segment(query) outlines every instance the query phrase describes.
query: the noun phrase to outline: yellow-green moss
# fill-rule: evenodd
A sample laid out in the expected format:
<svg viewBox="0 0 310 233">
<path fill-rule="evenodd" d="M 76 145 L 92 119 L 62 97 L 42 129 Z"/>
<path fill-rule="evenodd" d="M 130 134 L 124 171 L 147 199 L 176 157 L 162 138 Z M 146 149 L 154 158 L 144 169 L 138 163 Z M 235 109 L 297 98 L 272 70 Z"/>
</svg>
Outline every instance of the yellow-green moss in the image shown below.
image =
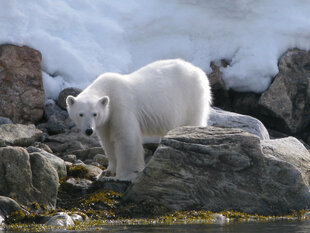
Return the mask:
<svg viewBox="0 0 310 233">
<path fill-rule="evenodd" d="M 68 170 L 67 175 L 69 177 L 81 178 L 85 178 L 86 177 L 88 173 L 88 169 L 81 165 L 73 165 L 75 166 L 70 166 Z"/>
<path fill-rule="evenodd" d="M 122 195 L 122 194 L 112 191 L 108 191 L 102 190 L 104 191 L 99 191 L 88 195 L 84 198 L 79 202 L 84 206 L 91 206 L 100 204 L 102 205 L 106 205 L 111 208 L 115 206 L 115 205 L 119 203 L 119 200 Z"/>
</svg>

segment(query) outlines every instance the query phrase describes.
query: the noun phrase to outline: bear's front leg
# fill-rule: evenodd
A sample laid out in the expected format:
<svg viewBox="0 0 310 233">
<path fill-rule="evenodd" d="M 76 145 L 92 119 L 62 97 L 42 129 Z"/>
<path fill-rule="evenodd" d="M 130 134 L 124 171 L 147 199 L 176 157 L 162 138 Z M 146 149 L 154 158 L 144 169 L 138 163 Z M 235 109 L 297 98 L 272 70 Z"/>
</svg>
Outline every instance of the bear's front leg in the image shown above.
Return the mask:
<svg viewBox="0 0 310 233">
<path fill-rule="evenodd" d="M 106 155 L 108 158 L 108 165 L 107 169 L 103 170 L 99 177 L 98 178 L 99 180 L 105 177 L 109 177 L 117 175 L 116 174 L 116 160 L 115 153 L 113 148 L 113 144 L 109 139 L 108 137 L 103 138 L 101 137 L 100 139 L 101 143 Z"/>
<path fill-rule="evenodd" d="M 117 141 L 116 141 L 114 149 L 117 163 L 116 164 L 116 179 L 123 180 L 133 181 L 137 177 L 138 173 L 142 171 L 145 167 L 144 156 L 144 150 L 142 144 L 142 137 L 139 131 L 135 133 L 135 131 L 131 128 L 126 132 L 122 131 L 122 137 Z"/>
</svg>

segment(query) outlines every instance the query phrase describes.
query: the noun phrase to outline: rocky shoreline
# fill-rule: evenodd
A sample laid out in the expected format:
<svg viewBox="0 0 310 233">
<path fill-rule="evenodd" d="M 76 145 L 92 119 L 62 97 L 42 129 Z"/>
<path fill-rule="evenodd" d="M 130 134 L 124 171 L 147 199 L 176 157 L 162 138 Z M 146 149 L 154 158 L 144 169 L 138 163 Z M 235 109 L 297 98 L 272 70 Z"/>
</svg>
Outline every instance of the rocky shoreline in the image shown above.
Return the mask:
<svg viewBox="0 0 310 233">
<path fill-rule="evenodd" d="M 77 95 L 81 90 L 74 88 L 64 89 L 55 102 L 51 100 L 44 104 L 44 97 L 35 93 L 43 92 L 42 75 L 37 70 L 41 60 L 40 53 L 27 47 L 5 45 L 0 47 L 0 70 L 3 84 L 0 89 L 0 161 L 0 226 L 4 224 L 8 227 L 15 223 L 73 227 L 86 222 L 96 225 L 96 221 L 123 221 L 134 218 L 170 219 L 174 215 L 186 216 L 186 212 L 193 219 L 195 210 L 201 218 L 213 222 L 220 217 L 241 219 L 241 211 L 249 219 L 256 215 L 265 216 L 283 216 L 296 211 L 294 217 L 308 216 L 302 210 L 310 207 L 310 155 L 309 151 L 310 135 L 310 68 L 310 52 L 292 50 L 283 55 L 279 63 L 279 72 L 268 90 L 262 94 L 248 93 L 237 93 L 226 90 L 221 78 L 220 68 L 212 64 L 213 72 L 209 76 L 214 96 L 214 104 L 207 128 L 191 127 L 183 127 L 172 130 L 161 140 L 160 144 L 144 144 L 147 166 L 133 183 L 119 181 L 111 179 L 96 179 L 107 165 L 107 159 L 96 137 L 88 137 L 80 133 L 68 116 L 65 106 L 65 98 L 69 95 Z M 230 65 L 223 61 L 221 65 Z M 15 103 L 14 107 L 7 104 Z"/>
</svg>

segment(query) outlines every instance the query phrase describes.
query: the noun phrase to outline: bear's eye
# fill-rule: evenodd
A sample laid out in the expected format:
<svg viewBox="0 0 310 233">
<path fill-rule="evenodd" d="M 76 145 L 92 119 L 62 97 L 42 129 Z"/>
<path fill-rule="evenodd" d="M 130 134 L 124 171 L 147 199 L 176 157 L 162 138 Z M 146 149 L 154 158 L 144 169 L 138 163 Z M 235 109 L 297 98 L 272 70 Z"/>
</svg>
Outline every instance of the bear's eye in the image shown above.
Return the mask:
<svg viewBox="0 0 310 233">
<path fill-rule="evenodd" d="M 96 117 L 97 115 L 97 113 L 93 113 L 93 116 Z"/>
<path fill-rule="evenodd" d="M 80 117 L 84 117 L 82 116 L 85 114 L 81 113 L 79 115 Z"/>
</svg>

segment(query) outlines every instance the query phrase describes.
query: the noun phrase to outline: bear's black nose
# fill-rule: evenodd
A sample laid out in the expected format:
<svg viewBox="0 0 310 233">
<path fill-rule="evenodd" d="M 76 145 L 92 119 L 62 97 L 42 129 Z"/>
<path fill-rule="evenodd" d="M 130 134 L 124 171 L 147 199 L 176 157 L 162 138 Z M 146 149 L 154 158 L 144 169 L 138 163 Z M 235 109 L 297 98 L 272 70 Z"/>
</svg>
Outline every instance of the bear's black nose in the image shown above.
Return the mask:
<svg viewBox="0 0 310 233">
<path fill-rule="evenodd" d="M 86 135 L 90 136 L 91 134 L 92 136 L 93 130 L 92 129 L 88 129 L 85 131 Z"/>
</svg>

